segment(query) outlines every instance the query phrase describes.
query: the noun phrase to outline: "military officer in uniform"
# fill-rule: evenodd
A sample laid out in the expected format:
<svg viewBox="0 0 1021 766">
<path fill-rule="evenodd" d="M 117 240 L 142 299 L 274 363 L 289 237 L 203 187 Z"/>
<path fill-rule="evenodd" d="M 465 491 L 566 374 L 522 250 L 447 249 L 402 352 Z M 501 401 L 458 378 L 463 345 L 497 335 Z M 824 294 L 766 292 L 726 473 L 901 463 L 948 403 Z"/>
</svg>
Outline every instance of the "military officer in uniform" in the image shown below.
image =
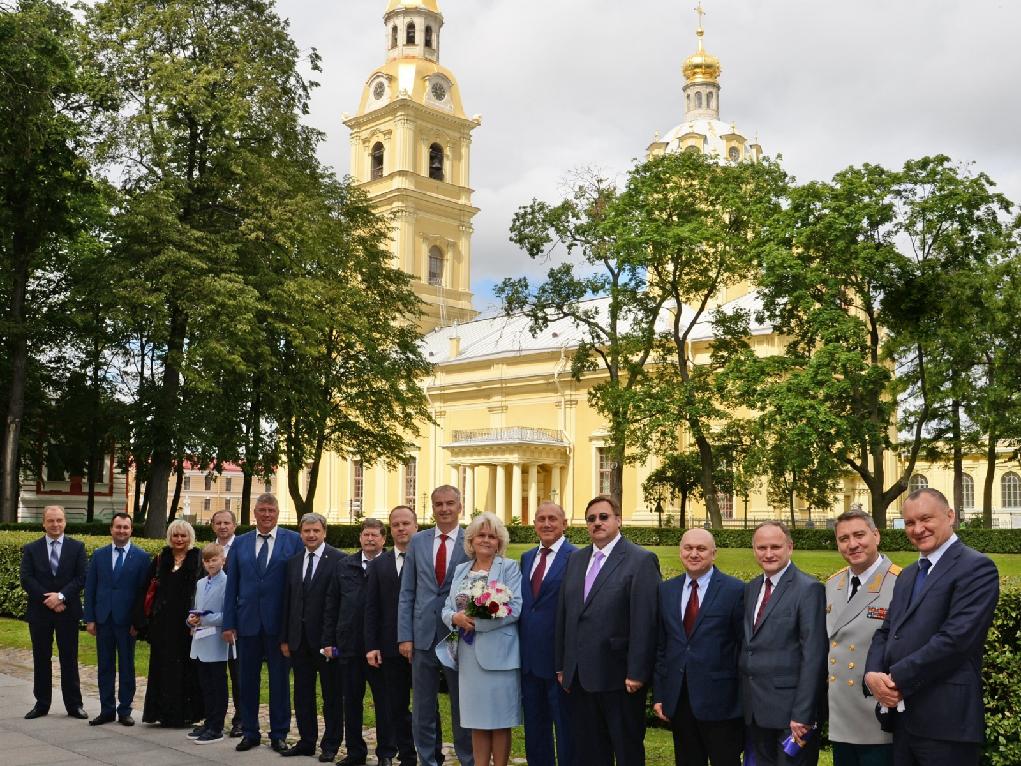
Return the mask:
<svg viewBox="0 0 1021 766">
<path fill-rule="evenodd" d="M 861 509 L 852 509 L 837 517 L 835 531 L 838 550 L 849 565 L 830 577 L 826 584 L 826 621 L 830 645 L 828 661 L 829 736 L 833 746 L 834 766 L 890 766 L 892 762 L 892 736 L 881 729 L 875 714 L 875 700 L 864 696 L 861 686 L 865 663 L 874 632 L 883 624 L 901 568 L 878 552 L 880 535 L 871 517 Z"/>
</svg>

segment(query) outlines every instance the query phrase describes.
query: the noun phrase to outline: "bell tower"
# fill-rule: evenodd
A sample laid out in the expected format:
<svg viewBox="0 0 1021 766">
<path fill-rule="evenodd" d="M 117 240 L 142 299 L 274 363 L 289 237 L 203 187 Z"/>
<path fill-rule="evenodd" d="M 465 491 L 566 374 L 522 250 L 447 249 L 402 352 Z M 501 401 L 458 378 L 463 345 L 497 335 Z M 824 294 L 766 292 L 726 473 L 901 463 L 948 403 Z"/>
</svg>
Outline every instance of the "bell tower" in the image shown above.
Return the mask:
<svg viewBox="0 0 1021 766">
<path fill-rule="evenodd" d="M 394 235 L 392 247 L 395 263 L 412 277 L 414 292 L 425 302 L 420 327 L 424 331 L 474 318 L 470 279 L 472 220 L 478 210 L 472 204 L 469 182 L 471 132 L 482 123 L 480 116 L 467 117 L 463 110 L 459 87 L 453 73 L 439 64 L 443 18 L 436 0 L 389 0 L 384 16 L 386 62 L 370 74 L 365 84 L 356 116 L 343 119 L 351 134 L 351 175 L 370 196 L 378 210 L 393 217 Z"/>
</svg>

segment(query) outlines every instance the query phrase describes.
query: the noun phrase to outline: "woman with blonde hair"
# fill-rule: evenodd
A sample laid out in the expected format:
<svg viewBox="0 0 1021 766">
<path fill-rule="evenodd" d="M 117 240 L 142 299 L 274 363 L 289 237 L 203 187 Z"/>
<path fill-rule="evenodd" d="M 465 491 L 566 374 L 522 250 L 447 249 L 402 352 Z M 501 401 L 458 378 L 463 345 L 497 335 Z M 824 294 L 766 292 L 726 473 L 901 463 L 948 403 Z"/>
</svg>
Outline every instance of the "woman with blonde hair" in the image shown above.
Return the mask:
<svg viewBox="0 0 1021 766">
<path fill-rule="evenodd" d="M 460 564 L 454 572 L 450 593 L 442 613 L 443 622 L 457 633 L 456 653 L 461 726 L 472 730 L 473 753 L 477 765 L 506 766 L 511 754 L 511 728 L 521 724 L 520 693 L 520 665 L 517 623 L 521 608 L 521 574 L 517 562 L 504 556 L 510 538 L 504 523 L 494 514 L 488 512 L 475 517 L 464 532 L 464 545 L 469 561 Z M 467 611 L 473 591 L 478 591 L 482 600 L 493 604 L 502 603 L 502 607 L 490 609 L 498 616 L 488 619 L 470 616 Z M 506 587 L 506 595 L 498 594 Z"/>
<path fill-rule="evenodd" d="M 195 531 L 188 522 L 177 518 L 168 525 L 166 536 L 167 545 L 154 557 L 150 569 L 150 582 L 156 582 L 151 598 L 144 598 L 136 607 L 136 625 L 147 638 L 151 647 L 148 679 L 142 721 L 174 728 L 189 726 L 202 717 L 203 708 L 201 691 L 195 666 L 190 657 L 191 635 L 186 621 L 193 603 L 197 582 L 202 573 L 201 557 L 195 545 Z"/>
</svg>

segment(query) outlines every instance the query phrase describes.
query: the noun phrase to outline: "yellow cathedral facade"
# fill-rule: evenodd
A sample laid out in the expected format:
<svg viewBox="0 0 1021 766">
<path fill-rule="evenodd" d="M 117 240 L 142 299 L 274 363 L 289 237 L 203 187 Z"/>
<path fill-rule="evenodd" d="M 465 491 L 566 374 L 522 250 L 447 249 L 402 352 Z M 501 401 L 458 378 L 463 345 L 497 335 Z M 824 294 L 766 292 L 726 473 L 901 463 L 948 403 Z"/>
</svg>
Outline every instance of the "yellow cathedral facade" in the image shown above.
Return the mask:
<svg viewBox="0 0 1021 766">
<path fill-rule="evenodd" d="M 539 502 L 550 499 L 563 505 L 572 523 L 581 523 L 586 500 L 609 489 L 606 422 L 588 403 L 588 389 L 601 378 L 596 372 L 576 382 L 570 375 L 570 358 L 582 335 L 570 321 L 560 321 L 534 337 L 521 316 L 477 317 L 470 292 L 472 220 L 478 211 L 472 204 L 470 157 L 473 131 L 481 126 L 480 116 L 466 116 L 456 75 L 441 64 L 443 16 L 436 0 L 389 0 L 383 17 L 385 60 L 366 80 L 356 114 L 343 116 L 351 135 L 351 175 L 368 192 L 376 207 L 394 218 L 393 260 L 411 276 L 413 289 L 424 304 L 422 348 L 435 369 L 422 383 L 432 419 L 409 446 L 410 458 L 397 470 L 363 463 L 357 455 L 326 455 L 321 466 L 315 508 L 333 522 L 349 522 L 363 516 L 383 518 L 397 503 L 412 506 L 421 521 L 430 520 L 429 491 L 440 484 L 453 484 L 462 490 L 466 515 L 491 510 L 507 521 L 531 522 Z M 648 145 L 647 156 L 676 151 L 702 151 L 732 162 L 760 160 L 763 147 L 720 116 L 720 61 L 705 49 L 700 7 L 695 52 L 683 62 L 683 120 Z M 659 520 L 641 485 L 655 465 L 626 465 L 621 499 L 626 523 L 655 525 Z M 763 490 L 744 498 L 720 497 L 725 520 L 736 526 L 788 514 L 769 505 Z M 855 475 L 848 475 L 829 510 L 830 518 L 858 503 L 868 510 L 868 492 Z M 752 327 L 752 345 L 761 354 L 779 353 L 782 341 L 768 326 Z M 950 473 L 943 466 L 922 466 L 913 480 L 950 492 Z M 745 284 L 718 296 L 718 305 L 757 306 L 754 288 Z M 693 339 L 695 353 L 708 355 L 712 338 L 710 327 Z M 290 500 L 281 493 L 282 520 L 295 520 Z M 696 523 L 704 519 L 704 508 L 688 506 Z M 976 464 L 971 485 L 981 487 L 982 472 Z M 1016 474 L 1019 521 L 1021 525 L 1021 480 Z M 896 456 L 889 457 L 888 476 L 898 469 Z M 276 478 L 275 485 L 286 487 L 286 468 Z M 809 519 L 805 508 L 798 508 L 799 526 Z M 678 522 L 676 508 L 666 510 Z"/>
</svg>

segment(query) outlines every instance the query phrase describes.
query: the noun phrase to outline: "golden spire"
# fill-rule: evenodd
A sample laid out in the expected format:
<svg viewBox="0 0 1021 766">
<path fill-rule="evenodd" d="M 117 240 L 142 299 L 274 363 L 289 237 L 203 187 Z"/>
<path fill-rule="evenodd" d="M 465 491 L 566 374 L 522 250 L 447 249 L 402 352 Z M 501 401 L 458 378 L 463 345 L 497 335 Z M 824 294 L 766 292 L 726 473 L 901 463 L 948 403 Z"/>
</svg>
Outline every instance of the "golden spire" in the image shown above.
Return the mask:
<svg viewBox="0 0 1021 766">
<path fill-rule="evenodd" d="M 686 59 L 682 69 L 685 78 L 690 82 L 716 82 L 720 74 L 721 70 L 719 59 L 704 50 L 703 42 L 704 30 L 702 24 L 702 17 L 706 14 L 700 0 L 699 0 L 694 10 L 698 18 L 698 26 L 696 33 L 698 44 L 697 52 Z"/>
</svg>

